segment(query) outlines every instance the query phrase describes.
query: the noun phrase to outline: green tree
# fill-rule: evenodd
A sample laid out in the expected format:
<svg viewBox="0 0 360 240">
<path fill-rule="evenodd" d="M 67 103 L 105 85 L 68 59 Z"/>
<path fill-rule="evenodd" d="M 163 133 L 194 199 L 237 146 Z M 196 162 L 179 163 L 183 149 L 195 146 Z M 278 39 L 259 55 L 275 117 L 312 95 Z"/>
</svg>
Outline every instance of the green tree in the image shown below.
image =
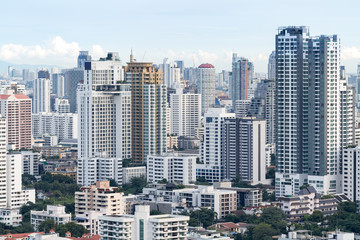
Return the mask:
<svg viewBox="0 0 360 240">
<path fill-rule="evenodd" d="M 192 226 L 201 226 L 205 228 L 206 228 L 214 224 L 217 214 L 213 211 L 209 209 L 205 208 L 201 208 L 200 210 L 196 210 L 192 212 L 191 211 L 189 225 Z"/>
<path fill-rule="evenodd" d="M 254 229 L 253 238 L 255 240 L 272 240 L 272 236 L 278 234 L 274 230 L 270 224 L 263 223 L 259 223 Z"/>
<path fill-rule="evenodd" d="M 65 224 L 59 225 L 58 226 L 56 230 L 59 234 L 61 237 L 65 237 L 65 234 L 68 230 L 72 235 L 72 237 L 80 237 L 84 234 L 89 232 L 82 226 L 82 225 L 74 223 L 75 222 L 70 222 Z"/>
<path fill-rule="evenodd" d="M 259 222 L 263 222 L 270 225 L 277 233 L 284 233 L 286 232 L 286 228 L 285 215 L 281 209 L 274 207 L 271 207 L 263 209 L 262 213 L 259 219 Z"/>
<path fill-rule="evenodd" d="M 126 184 L 125 183 L 122 187 L 123 192 L 124 191 L 126 195 L 129 194 L 136 194 L 141 193 L 143 188 L 147 186 L 147 181 L 145 177 L 133 177 L 135 178 L 131 178 L 130 183 Z"/>
<path fill-rule="evenodd" d="M 40 231 L 42 231 L 46 233 L 50 233 L 48 232 L 53 229 L 54 231 L 56 228 L 54 220 L 50 219 L 48 219 L 44 221 L 39 224 L 38 229 Z"/>
<path fill-rule="evenodd" d="M 309 220 L 313 222 L 322 222 L 324 217 L 322 212 L 318 210 L 316 210 L 310 215 Z"/>
<path fill-rule="evenodd" d="M 118 185 L 116 181 L 114 180 L 116 179 L 110 179 L 109 182 L 111 187 L 118 187 Z"/>
<path fill-rule="evenodd" d="M 167 184 L 168 182 L 168 180 L 164 178 L 158 182 L 161 184 Z"/>
</svg>

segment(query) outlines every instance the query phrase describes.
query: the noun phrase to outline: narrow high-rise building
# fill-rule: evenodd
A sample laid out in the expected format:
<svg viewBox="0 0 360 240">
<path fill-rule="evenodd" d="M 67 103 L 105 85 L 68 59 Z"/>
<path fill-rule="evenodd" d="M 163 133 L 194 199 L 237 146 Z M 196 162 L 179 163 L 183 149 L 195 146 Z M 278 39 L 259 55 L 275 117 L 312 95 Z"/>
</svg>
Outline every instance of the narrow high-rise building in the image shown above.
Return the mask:
<svg viewBox="0 0 360 240">
<path fill-rule="evenodd" d="M 70 106 L 70 112 L 72 113 L 76 113 L 77 111 L 77 92 L 78 84 L 84 81 L 84 69 L 82 68 L 75 68 L 71 69 L 64 69 L 62 72 L 64 76 L 64 94 L 68 99 Z"/>
<path fill-rule="evenodd" d="M 328 194 L 333 194 L 341 191 L 341 158 L 342 140 L 341 117 L 340 66 L 340 43 L 338 35 L 310 37 L 307 27 L 284 27 L 279 29 L 276 39 L 276 118 L 277 125 L 276 148 L 276 161 L 277 165 L 276 182 L 276 196 L 297 194 L 303 184 L 311 184 L 319 193 Z"/>
<path fill-rule="evenodd" d="M 32 102 L 30 98 L 23 94 L 13 94 L 11 95 L 0 95 L 0 112 L 1 116 L 6 118 L 7 128 L 7 144 L 11 145 L 11 148 L 18 150 L 21 149 L 32 149 Z"/>
<path fill-rule="evenodd" d="M 64 76 L 63 74 L 55 73 L 56 74 L 52 74 L 52 93 L 56 94 L 57 97 L 64 97 Z"/>
<path fill-rule="evenodd" d="M 167 58 L 166 57 L 163 61 L 163 64 L 160 64 L 159 67 L 163 73 L 163 77 L 164 83 L 167 87 L 171 88 L 175 88 L 180 86 L 180 79 L 181 75 L 180 72 L 180 68 L 177 67 L 176 63 L 171 61 Z"/>
<path fill-rule="evenodd" d="M 274 51 L 269 55 L 268 66 L 268 79 L 271 80 L 275 80 L 276 76 L 276 52 Z"/>
<path fill-rule="evenodd" d="M 238 57 L 236 53 L 233 54 L 232 67 L 232 79 L 231 84 L 229 87 L 230 91 L 232 92 L 231 95 L 233 103 L 233 108 L 235 111 L 236 100 L 248 100 L 248 92 L 250 85 L 252 81 L 253 69 L 253 64 L 247 59 L 242 57 Z"/>
<path fill-rule="evenodd" d="M 185 94 L 182 93 L 182 89 L 177 89 L 177 94 L 170 94 L 171 119 L 171 134 L 177 134 L 177 136 L 196 137 L 196 129 L 200 126 L 201 122 L 201 98 L 200 94 L 193 94 L 189 93 Z"/>
<path fill-rule="evenodd" d="M 204 177 L 207 181 L 212 182 L 219 182 L 224 179 L 225 163 L 222 162 L 222 125 L 226 118 L 235 118 L 235 113 L 227 113 L 225 108 L 209 108 L 207 112 L 204 117 L 204 133 L 203 140 L 201 148 L 201 162 L 204 164 L 197 164 L 197 177 Z"/>
<path fill-rule="evenodd" d="M 202 94 L 201 95 L 201 98 L 202 114 L 205 114 L 209 108 L 216 104 L 215 103 L 215 96 L 216 98 L 215 91 L 215 69 L 213 65 L 206 63 L 207 64 L 202 64 L 198 67 L 197 72 L 197 79 L 198 93 Z"/>
<path fill-rule="evenodd" d="M 106 60 L 85 62 L 85 80 L 83 84 L 79 84 L 77 95 L 78 101 L 78 159 L 78 183 L 85 185 L 94 184 L 94 180 L 106 180 L 102 179 L 88 180 L 93 179 L 90 173 L 94 170 L 87 167 L 94 161 L 94 158 L 120 159 L 131 158 L 131 93 L 129 84 L 123 84 L 123 70 L 121 62 L 116 53 L 108 53 Z"/>
<path fill-rule="evenodd" d="M 131 54 L 131 60 L 125 68 L 126 80 L 127 82 L 131 82 L 132 112 L 132 159 L 134 163 L 139 164 L 146 163 L 147 155 L 152 154 L 158 154 L 166 151 L 166 127 L 167 91 L 166 86 L 163 82 L 163 74 L 161 70 L 155 68 L 154 64 L 147 62 L 136 62 Z"/>
<path fill-rule="evenodd" d="M 237 177 L 244 181 L 250 181 L 254 183 L 262 183 L 266 178 L 266 159 L 265 150 L 266 142 L 265 144 L 266 134 L 266 121 L 262 119 L 257 119 L 254 117 L 248 117 L 244 118 L 233 118 L 225 119 L 222 126 L 222 133 L 221 142 L 222 150 L 221 154 L 224 167 L 224 178 L 231 180 Z"/>
<path fill-rule="evenodd" d="M 38 72 L 38 78 L 34 80 L 33 97 L 33 113 L 46 112 L 50 112 L 50 76 L 48 71 L 46 70 L 42 70 Z"/>
</svg>

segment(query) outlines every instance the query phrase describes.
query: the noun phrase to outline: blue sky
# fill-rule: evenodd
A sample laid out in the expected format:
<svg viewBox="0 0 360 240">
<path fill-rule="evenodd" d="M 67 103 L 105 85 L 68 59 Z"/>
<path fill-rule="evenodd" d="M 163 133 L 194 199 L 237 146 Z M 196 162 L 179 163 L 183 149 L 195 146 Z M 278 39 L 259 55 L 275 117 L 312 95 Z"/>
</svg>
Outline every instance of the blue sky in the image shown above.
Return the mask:
<svg viewBox="0 0 360 240">
<path fill-rule="evenodd" d="M 346 67 L 348 72 L 356 72 L 356 66 L 360 61 L 360 33 L 359 29 L 360 17 L 360 1 L 356 0 L 340 1 L 326 0 L 304 0 L 300 1 L 288 0 L 240 0 L 234 1 L 226 0 L 218 1 L 188 0 L 168 1 L 150 0 L 138 1 L 104 0 L 100 1 L 86 0 L 39 0 L 29 1 L 2 1 L 1 21 L 0 60 L 21 64 L 54 64 L 66 67 L 74 66 L 78 50 L 90 50 L 93 56 L 99 57 L 107 51 L 118 51 L 122 60 L 127 61 L 131 47 L 138 61 L 142 60 L 160 63 L 165 56 L 174 59 L 184 59 L 186 66 L 196 66 L 204 62 L 209 62 L 215 65 L 218 71 L 231 68 L 231 53 L 235 52 L 254 61 L 256 72 L 267 72 L 267 57 L 274 48 L 275 35 L 279 26 L 298 25 L 310 26 L 310 35 L 331 34 L 339 34 L 342 44 L 342 62 Z"/>
</svg>

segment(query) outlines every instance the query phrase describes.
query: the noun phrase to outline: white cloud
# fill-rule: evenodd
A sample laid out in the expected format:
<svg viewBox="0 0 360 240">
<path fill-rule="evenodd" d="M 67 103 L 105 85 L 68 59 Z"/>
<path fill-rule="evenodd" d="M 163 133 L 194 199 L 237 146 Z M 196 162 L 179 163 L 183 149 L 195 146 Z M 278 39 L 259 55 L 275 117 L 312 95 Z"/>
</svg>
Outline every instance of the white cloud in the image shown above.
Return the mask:
<svg viewBox="0 0 360 240">
<path fill-rule="evenodd" d="M 93 44 L 92 49 L 90 52 L 91 57 L 92 55 L 92 59 L 99 59 L 100 57 L 104 57 L 106 55 L 106 51 L 99 45 L 94 45 Z"/>
<path fill-rule="evenodd" d="M 341 55 L 342 53 L 342 58 L 343 60 L 356 59 L 360 59 L 360 48 L 356 47 L 352 46 L 354 47 L 343 47 L 342 51 Z"/>
</svg>

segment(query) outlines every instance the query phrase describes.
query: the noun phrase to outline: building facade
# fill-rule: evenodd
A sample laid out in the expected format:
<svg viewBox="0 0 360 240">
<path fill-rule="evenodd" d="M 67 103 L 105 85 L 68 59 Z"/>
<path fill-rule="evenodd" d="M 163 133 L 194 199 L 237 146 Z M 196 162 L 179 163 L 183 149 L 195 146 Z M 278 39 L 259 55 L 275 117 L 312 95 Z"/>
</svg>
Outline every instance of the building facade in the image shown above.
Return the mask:
<svg viewBox="0 0 360 240">
<path fill-rule="evenodd" d="M 204 115 L 211 106 L 212 108 L 215 103 L 215 87 L 216 83 L 215 78 L 215 68 L 213 65 L 206 63 L 207 64 L 202 64 L 198 67 L 197 72 L 197 83 L 198 91 L 201 95 L 201 101 L 202 115 L 203 113 Z"/>
<path fill-rule="evenodd" d="M 32 106 L 31 99 L 25 95 L 21 94 L 13 94 L 11 95 L 0 95 L 0 114 L 6 118 L 7 128 L 7 144 L 12 145 L 13 149 L 32 149 L 32 116 L 31 118 Z"/>
<path fill-rule="evenodd" d="M 38 78 L 34 79 L 33 98 L 33 113 L 46 112 L 50 112 L 50 79 L 49 72 L 44 70 L 38 72 Z"/>
<path fill-rule="evenodd" d="M 30 221 L 35 231 L 38 231 L 38 228 L 41 223 L 49 219 L 53 220 L 55 224 L 60 225 L 65 224 L 69 222 L 71 222 L 71 213 L 66 213 L 65 210 L 65 206 L 57 205 L 47 205 L 47 210 L 41 211 L 33 211 L 32 209 L 30 213 L 31 219 Z"/>
<path fill-rule="evenodd" d="M 166 123 L 167 101 L 166 86 L 163 82 L 163 74 L 161 70 L 155 68 L 155 67 L 152 63 L 136 62 L 131 54 L 131 59 L 125 68 L 126 81 L 131 83 L 132 123 L 132 159 L 134 163 L 145 163 L 148 154 L 159 154 L 166 151 Z"/>
<path fill-rule="evenodd" d="M 253 68 L 253 64 L 247 59 L 242 57 L 238 57 L 236 53 L 233 53 L 232 66 L 232 79 L 231 84 L 229 87 L 230 91 L 232 91 L 231 96 L 233 103 L 233 109 L 235 109 L 236 101 L 237 100 L 248 100 L 248 92 L 251 82 L 252 84 Z"/>
</svg>

